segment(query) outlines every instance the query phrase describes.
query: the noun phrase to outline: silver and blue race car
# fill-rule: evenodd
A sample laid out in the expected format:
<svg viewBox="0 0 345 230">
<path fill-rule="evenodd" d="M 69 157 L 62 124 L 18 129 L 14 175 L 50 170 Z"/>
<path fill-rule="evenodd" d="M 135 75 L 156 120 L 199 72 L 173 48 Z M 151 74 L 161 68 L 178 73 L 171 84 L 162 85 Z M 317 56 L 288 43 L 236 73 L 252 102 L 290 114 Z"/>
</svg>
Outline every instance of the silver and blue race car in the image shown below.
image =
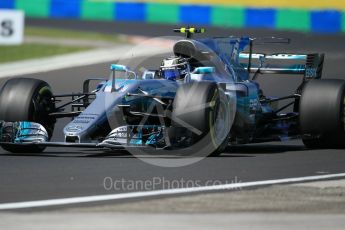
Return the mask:
<svg viewBox="0 0 345 230">
<path fill-rule="evenodd" d="M 62 146 L 107 149 L 105 150 L 131 149 L 149 152 L 176 153 L 195 156 L 218 155 L 229 145 L 288 140 L 294 138 L 301 138 L 308 148 L 343 147 L 345 138 L 345 94 L 345 80 L 321 80 L 324 54 L 289 54 L 279 53 L 273 54 L 253 53 L 254 45 L 280 43 L 290 43 L 289 39 L 275 38 L 224 37 L 193 39 L 192 34 L 202 33 L 205 29 L 189 28 L 174 29 L 187 37 L 176 42 L 173 47 L 174 56 L 164 59 L 159 69 L 145 71 L 139 75 L 128 66 L 114 64 L 110 66 L 111 77 L 107 79 L 89 79 L 84 82 L 82 93 L 54 95 L 49 84 L 41 80 L 24 78 L 12 78 L 3 85 L 0 94 L 0 145 L 7 151 L 16 153 L 41 152 L 48 146 Z M 297 89 L 292 89 L 292 94 L 277 98 L 265 95 L 256 79 L 260 74 L 275 74 L 300 75 L 304 77 Z M 64 139 L 59 142 L 50 142 L 57 119 L 67 117 L 73 118 L 63 129 Z M 91 81 L 100 81 L 94 90 L 90 90 Z M 276 105 L 286 102 L 280 108 Z"/>
</svg>

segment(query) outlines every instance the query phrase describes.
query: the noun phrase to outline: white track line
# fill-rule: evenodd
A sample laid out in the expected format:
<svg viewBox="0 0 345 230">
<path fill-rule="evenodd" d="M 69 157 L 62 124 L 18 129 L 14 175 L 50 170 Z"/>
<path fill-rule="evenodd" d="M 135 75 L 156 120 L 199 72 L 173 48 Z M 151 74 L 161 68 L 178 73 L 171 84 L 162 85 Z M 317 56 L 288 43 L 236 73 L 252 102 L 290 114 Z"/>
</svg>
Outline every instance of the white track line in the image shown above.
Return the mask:
<svg viewBox="0 0 345 230">
<path fill-rule="evenodd" d="M 287 183 L 296 183 L 313 181 L 320 180 L 340 178 L 345 177 L 345 173 L 340 173 L 338 174 L 333 174 L 314 176 L 281 179 L 260 181 L 235 183 L 219 185 L 199 187 L 185 188 L 174 189 L 160 190 L 150 191 L 136 192 L 126 193 L 107 195 L 99 195 L 79 197 L 66 198 L 46 200 L 21 202 L 7 203 L 0 204 L 0 210 L 8 210 L 28 208 L 32 208 L 54 206 L 64 205 L 79 204 L 84 203 L 105 201 L 126 199 L 135 198 L 152 197 L 157 196 L 172 195 L 193 193 L 200 192 L 205 192 L 236 189 L 252 187 L 263 186 Z"/>
</svg>

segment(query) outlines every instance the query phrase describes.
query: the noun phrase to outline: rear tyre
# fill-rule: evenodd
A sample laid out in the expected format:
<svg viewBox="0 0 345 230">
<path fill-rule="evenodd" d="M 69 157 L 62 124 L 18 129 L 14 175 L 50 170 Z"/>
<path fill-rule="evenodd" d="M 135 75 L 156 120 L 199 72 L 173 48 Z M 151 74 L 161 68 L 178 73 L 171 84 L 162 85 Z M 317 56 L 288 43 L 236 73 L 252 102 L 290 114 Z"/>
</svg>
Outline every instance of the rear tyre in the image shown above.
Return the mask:
<svg viewBox="0 0 345 230">
<path fill-rule="evenodd" d="M 303 89 L 300 101 L 300 122 L 302 138 L 305 145 L 309 148 L 345 148 L 345 134 L 344 128 L 345 114 L 344 106 L 345 100 L 345 80 L 327 79 L 325 80 L 312 80 L 306 84 L 306 85 Z"/>
<path fill-rule="evenodd" d="M 39 123 L 45 127 L 48 133 L 50 139 L 53 133 L 56 120 L 47 115 L 50 113 L 55 111 L 55 105 L 52 99 L 53 94 L 50 87 L 46 82 L 37 79 L 21 78 L 14 78 L 7 81 L 0 92 L 0 120 L 3 120 L 7 122 L 24 121 L 30 121 Z M 1 146 L 9 152 L 18 153 L 25 153 L 23 152 L 32 153 L 41 152 L 46 148 L 35 146 L 30 146 L 8 145 L 5 144 Z"/>
<path fill-rule="evenodd" d="M 233 119 L 232 112 L 230 108 L 230 103 L 223 90 L 218 87 L 216 83 L 208 82 L 194 82 L 194 83 L 182 85 L 178 90 L 175 97 L 172 116 L 173 120 L 173 124 L 183 127 L 189 130 L 192 134 L 193 143 L 190 149 L 191 153 L 188 155 L 207 156 L 218 156 L 227 147 L 231 127 Z"/>
</svg>

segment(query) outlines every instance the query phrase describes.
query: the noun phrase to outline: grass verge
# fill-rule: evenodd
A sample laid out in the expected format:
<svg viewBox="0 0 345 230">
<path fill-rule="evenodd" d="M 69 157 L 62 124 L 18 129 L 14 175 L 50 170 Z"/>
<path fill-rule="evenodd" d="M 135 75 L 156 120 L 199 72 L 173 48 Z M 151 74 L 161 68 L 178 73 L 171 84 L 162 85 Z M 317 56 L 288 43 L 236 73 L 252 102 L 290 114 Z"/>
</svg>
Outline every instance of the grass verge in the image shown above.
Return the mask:
<svg viewBox="0 0 345 230">
<path fill-rule="evenodd" d="M 88 47 L 79 47 L 65 46 L 55 45 L 33 44 L 23 44 L 16 46 L 0 46 L 0 63 L 12 62 L 15 61 L 46 57 L 64 54 L 70 53 L 87 50 L 90 48 Z"/>
<path fill-rule="evenodd" d="M 100 33 L 94 32 L 80 31 L 61 29 L 54 29 L 43 27 L 26 27 L 25 30 L 25 36 L 33 36 L 50 38 L 61 39 L 66 39 L 66 38 L 70 39 L 95 40 L 113 42 L 121 42 L 121 39 L 116 35 Z"/>
</svg>

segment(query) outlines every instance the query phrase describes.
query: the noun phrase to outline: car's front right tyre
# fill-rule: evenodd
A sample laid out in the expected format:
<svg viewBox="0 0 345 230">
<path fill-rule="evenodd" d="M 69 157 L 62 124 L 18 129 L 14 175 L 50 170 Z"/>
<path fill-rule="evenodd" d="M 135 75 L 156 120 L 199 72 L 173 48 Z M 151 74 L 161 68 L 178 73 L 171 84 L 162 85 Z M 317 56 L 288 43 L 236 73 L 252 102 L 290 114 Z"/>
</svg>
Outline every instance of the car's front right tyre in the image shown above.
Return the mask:
<svg viewBox="0 0 345 230">
<path fill-rule="evenodd" d="M 7 122 L 26 121 L 37 122 L 44 126 L 48 132 L 49 138 L 52 136 L 55 124 L 55 118 L 50 117 L 49 114 L 55 111 L 55 104 L 52 100 L 53 95 L 50 86 L 44 81 L 36 79 L 26 78 L 12 78 L 5 83 L 0 92 L 0 119 Z M 42 152 L 45 148 L 41 146 L 24 146 L 7 144 L 3 144 L 2 148 L 10 152 L 17 153 L 33 153 Z M 11 129 L 3 130 L 11 133 Z"/>
</svg>

